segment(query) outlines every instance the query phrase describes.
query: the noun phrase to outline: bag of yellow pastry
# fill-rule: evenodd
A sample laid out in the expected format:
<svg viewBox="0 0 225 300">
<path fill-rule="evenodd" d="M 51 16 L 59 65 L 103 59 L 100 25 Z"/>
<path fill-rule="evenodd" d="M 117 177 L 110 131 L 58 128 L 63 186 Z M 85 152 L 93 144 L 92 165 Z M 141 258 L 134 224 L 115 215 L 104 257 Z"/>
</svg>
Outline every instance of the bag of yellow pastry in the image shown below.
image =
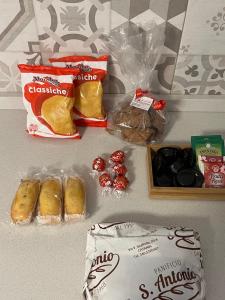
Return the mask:
<svg viewBox="0 0 225 300">
<path fill-rule="evenodd" d="M 79 73 L 79 69 L 71 70 L 73 69 L 60 68 L 45 66 L 34 66 L 22 64 L 18 66 L 21 72 L 21 77 L 23 93 L 23 102 L 27 112 L 27 129 L 28 133 L 37 136 L 42 137 L 78 139 L 80 138 L 79 132 L 78 132 L 73 120 L 74 93 L 73 84 L 74 77 Z"/>
<path fill-rule="evenodd" d="M 86 215 L 86 195 L 84 181 L 78 176 L 74 174 L 68 174 L 64 179 L 64 221 L 67 223 L 74 223 L 85 219 Z"/>
<path fill-rule="evenodd" d="M 22 180 L 18 188 L 12 203 L 11 208 L 11 219 L 13 223 L 18 224 L 27 224 L 31 222 L 34 216 L 39 194 L 40 186 L 40 182 L 38 179 L 32 178 L 27 178 Z"/>
<path fill-rule="evenodd" d="M 165 131 L 166 125 L 166 119 L 164 110 L 166 103 L 164 100 L 157 100 L 152 95 L 151 88 L 151 84 L 155 68 L 159 61 L 160 56 L 164 43 L 164 34 L 161 27 L 152 22 L 139 27 L 135 25 L 125 25 L 113 30 L 109 36 L 104 36 L 104 41 L 110 53 L 120 66 L 121 72 L 130 84 L 132 88 L 132 92 L 125 96 L 123 101 L 117 102 L 114 110 L 108 114 L 108 120 L 107 131 L 112 134 L 117 135 L 126 141 L 141 145 L 145 145 L 152 142 L 161 139 Z"/>
<path fill-rule="evenodd" d="M 74 84 L 75 90 L 75 98 L 76 100 L 74 105 L 75 121 L 77 125 L 83 126 L 102 127 L 106 127 L 107 123 L 106 120 L 106 116 L 103 105 L 103 92 L 102 83 L 107 73 L 107 66 L 108 56 L 104 55 L 99 57 L 87 56 L 70 56 L 58 58 L 52 58 L 49 60 L 54 66 L 61 67 L 71 68 L 80 70 L 79 74 L 75 76 Z"/>
<path fill-rule="evenodd" d="M 59 177 L 48 176 L 42 181 L 38 203 L 37 216 L 37 220 L 39 224 L 60 224 L 62 220 L 62 210 L 63 204 L 62 197 L 63 199 L 62 185 L 61 178 Z"/>
<path fill-rule="evenodd" d="M 84 180 L 72 169 L 68 170 L 42 167 L 43 168 L 30 168 L 29 173 L 21 180 L 14 197 L 13 198 L 10 211 L 11 223 L 21 225 L 32 223 L 34 220 L 36 224 L 44 225 L 50 225 L 66 223 L 76 223 L 85 220 L 86 216 L 86 193 Z"/>
</svg>

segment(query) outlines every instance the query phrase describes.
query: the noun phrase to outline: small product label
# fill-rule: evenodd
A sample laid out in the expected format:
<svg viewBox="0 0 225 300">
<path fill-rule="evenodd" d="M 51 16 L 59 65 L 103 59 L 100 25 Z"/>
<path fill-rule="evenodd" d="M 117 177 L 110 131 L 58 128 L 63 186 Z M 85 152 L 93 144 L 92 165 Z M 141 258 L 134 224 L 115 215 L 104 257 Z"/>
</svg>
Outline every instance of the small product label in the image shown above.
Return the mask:
<svg viewBox="0 0 225 300">
<path fill-rule="evenodd" d="M 138 97 L 135 95 L 130 105 L 135 107 L 138 108 L 148 111 L 150 108 L 153 102 L 153 99 L 150 97 L 144 96 Z"/>
<path fill-rule="evenodd" d="M 203 163 L 204 168 L 205 186 L 206 188 L 213 187 L 221 188 L 225 187 L 225 162 L 223 157 L 215 156 L 201 156 L 201 160 Z"/>
</svg>

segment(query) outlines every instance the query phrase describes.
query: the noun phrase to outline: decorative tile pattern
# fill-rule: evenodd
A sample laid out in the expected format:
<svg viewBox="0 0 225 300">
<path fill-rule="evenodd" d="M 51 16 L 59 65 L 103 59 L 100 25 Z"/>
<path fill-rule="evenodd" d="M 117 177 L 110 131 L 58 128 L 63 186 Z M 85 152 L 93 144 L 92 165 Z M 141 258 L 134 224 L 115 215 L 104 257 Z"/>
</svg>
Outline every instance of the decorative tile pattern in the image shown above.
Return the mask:
<svg viewBox="0 0 225 300">
<path fill-rule="evenodd" d="M 152 92 L 155 94 L 169 94 L 171 90 L 172 86 L 172 81 L 174 74 L 176 60 L 176 56 L 162 55 L 158 65 L 156 67 L 153 76 L 151 84 L 150 84 Z M 134 88 L 127 78 L 121 73 L 119 64 L 115 61 L 111 61 L 109 65 L 109 75 L 108 80 L 105 85 L 105 92 L 112 94 L 120 94 L 132 92 Z"/>
<path fill-rule="evenodd" d="M 97 53 L 101 47 L 101 35 L 109 33 L 110 27 L 110 0 L 78 0 L 74 1 L 70 0 L 34 0 L 35 12 L 37 23 L 41 48 L 41 52 L 71 52 L 71 51 L 91 53 Z"/>
<path fill-rule="evenodd" d="M 40 64 L 42 63 L 41 56 L 40 52 L 0 52 L 0 96 L 5 96 L 7 97 L 20 95 L 21 93 L 20 74 L 19 70 L 17 66 L 19 63 L 34 64 Z"/>
<path fill-rule="evenodd" d="M 159 63 L 156 67 L 153 76 L 152 85 L 151 83 L 152 88 L 151 89 L 153 93 L 158 94 L 170 94 L 172 87 L 172 82 L 173 80 L 177 56 L 175 55 L 162 55 L 162 56 Z"/>
<path fill-rule="evenodd" d="M 48 64 L 48 57 L 53 56 L 71 55 L 76 53 L 89 54 L 101 54 L 105 52 L 104 45 L 101 40 L 102 34 L 107 34 L 110 30 L 126 24 L 141 25 L 153 20 L 161 27 L 165 28 L 165 44 L 162 57 L 153 74 L 152 89 L 154 93 L 166 94 L 170 93 L 181 94 L 225 94 L 225 4 L 224 0 L 207 1 L 203 0 L 95 0 L 28 0 L 6 1 L 0 0 L 1 19 L 0 28 L 0 95 L 9 96 L 14 96 L 21 92 L 17 64 L 22 63 L 37 64 L 41 63 Z M 104 90 L 108 93 L 127 93 L 133 89 L 129 81 L 121 74 L 119 64 L 113 59 L 109 64 L 109 74 L 104 84 Z M 177 65 L 175 70 L 176 59 Z M 177 55 L 179 51 L 178 61 Z"/>
<path fill-rule="evenodd" d="M 223 34 L 223 32 L 225 29 L 225 7 L 223 7 L 223 9 L 217 13 L 218 14 L 214 16 L 210 19 L 206 21 L 210 26 L 213 31 L 215 32 L 216 36 L 220 36 L 218 35 Z"/>
<path fill-rule="evenodd" d="M 118 62 L 113 59 L 111 59 L 108 65 L 108 69 L 109 73 L 107 80 L 106 80 L 104 88 L 105 92 L 109 93 L 110 94 L 122 94 L 129 93 L 131 90 L 132 92 L 132 87 L 130 83 L 126 77 L 121 73 L 119 64 L 118 63 Z"/>
<path fill-rule="evenodd" d="M 41 52 L 43 64 L 46 65 L 52 65 L 49 61 L 49 59 L 54 57 L 55 58 L 67 56 L 74 55 L 77 53 L 73 52 L 56 52 L 58 53 L 50 52 Z"/>
<path fill-rule="evenodd" d="M 203 55 L 197 56 L 183 55 L 179 55 L 172 88 L 172 93 L 177 94 L 185 94 L 189 95 L 196 94 L 209 94 L 214 95 L 225 94 L 225 56 L 217 55 Z"/>
<path fill-rule="evenodd" d="M 179 50 L 182 31 L 188 0 L 141 0 L 137 1 L 133 0 L 112 0 L 111 23 L 111 27 L 112 29 L 131 24 L 134 26 L 143 26 L 151 20 L 155 21 L 158 26 L 164 28 L 165 32 L 165 41 L 163 55 L 160 62 L 156 68 L 153 76 L 152 87 L 153 92 L 158 94 L 159 93 L 166 94 L 170 93 L 174 72 L 177 53 Z M 125 89 L 128 90 L 127 83 L 121 75 L 117 74 L 118 70 L 118 65 L 114 70 L 114 76 L 124 83 Z"/>
<path fill-rule="evenodd" d="M 215 0 L 211 1 L 199 0 L 189 0 L 186 16 L 182 37 L 180 50 L 180 54 L 203 55 L 223 55 L 225 52 L 225 42 L 224 44 L 225 36 L 225 4 L 224 0 Z"/>
<path fill-rule="evenodd" d="M 187 5 L 188 0 L 138 0 L 140 1 L 132 0 L 112 0 L 111 24 L 111 28 L 113 29 L 126 23 L 131 22 L 135 24 L 145 24 L 151 20 L 155 21 L 157 25 L 165 27 L 166 38 L 165 39 L 165 48 L 164 53 L 175 54 L 178 52 L 179 48 L 183 24 L 185 16 Z"/>
<path fill-rule="evenodd" d="M 32 1 L 28 0 L 12 1 L 5 1 L 1 0 L 0 3 L 0 11 L 5 13 L 1 13 L 0 36 L 0 51 L 30 51 L 29 43 L 36 43 L 37 47 L 38 40 L 36 26 L 34 18 L 34 13 Z M 40 51 L 39 50 L 36 46 L 36 50 Z"/>
<path fill-rule="evenodd" d="M 112 7 L 111 18 L 112 22 L 111 29 L 113 29 L 121 25 L 130 21 L 131 22 L 137 24 L 143 24 L 150 20 L 154 20 L 158 25 L 164 23 L 166 19 L 162 18 L 158 12 L 158 11 L 154 12 L 154 10 L 150 9 L 150 0 L 142 0 L 138 1 L 132 0 L 127 0 L 123 1 L 119 0 L 112 0 Z M 168 8 L 168 3 L 167 4 L 167 6 L 166 11 Z M 168 1 L 169 0 L 165 0 L 165 2 L 168 2 Z"/>
<path fill-rule="evenodd" d="M 188 1 L 189 0 L 170 0 L 169 3 L 167 19 L 167 23 L 165 35 L 166 36 L 165 45 L 167 48 L 172 50 L 176 53 L 178 53 L 180 44 L 183 26 L 185 18 Z"/>
</svg>

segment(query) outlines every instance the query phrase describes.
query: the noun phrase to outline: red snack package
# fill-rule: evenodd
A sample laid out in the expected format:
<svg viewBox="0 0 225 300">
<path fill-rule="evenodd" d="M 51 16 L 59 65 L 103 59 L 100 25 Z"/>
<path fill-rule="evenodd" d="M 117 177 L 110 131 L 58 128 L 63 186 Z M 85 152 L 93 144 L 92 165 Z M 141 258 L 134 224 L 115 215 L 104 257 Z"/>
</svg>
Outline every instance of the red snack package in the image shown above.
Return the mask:
<svg viewBox="0 0 225 300">
<path fill-rule="evenodd" d="M 219 156 L 203 156 L 202 155 L 201 160 L 204 164 L 204 169 L 205 187 L 208 188 L 213 187 L 220 188 L 225 187 L 225 161 L 223 157 Z"/>
<path fill-rule="evenodd" d="M 23 93 L 23 102 L 27 112 L 27 132 L 35 136 L 56 138 L 79 139 L 80 136 L 73 122 L 72 111 L 74 103 L 74 99 L 73 82 L 74 76 L 78 74 L 80 70 L 72 70 L 64 68 L 51 67 L 47 66 L 36 66 L 20 64 L 18 67 L 21 72 L 21 77 Z"/>
<path fill-rule="evenodd" d="M 75 91 L 75 95 L 76 101 L 74 106 L 75 120 L 76 124 L 82 126 L 102 127 L 106 127 L 107 123 L 106 120 L 106 116 L 103 105 L 103 92 L 102 83 L 107 73 L 107 66 L 108 56 L 104 55 L 99 57 L 85 56 L 70 56 L 58 58 L 52 58 L 49 60 L 54 66 L 79 69 L 81 73 L 75 77 L 74 83 Z"/>
</svg>

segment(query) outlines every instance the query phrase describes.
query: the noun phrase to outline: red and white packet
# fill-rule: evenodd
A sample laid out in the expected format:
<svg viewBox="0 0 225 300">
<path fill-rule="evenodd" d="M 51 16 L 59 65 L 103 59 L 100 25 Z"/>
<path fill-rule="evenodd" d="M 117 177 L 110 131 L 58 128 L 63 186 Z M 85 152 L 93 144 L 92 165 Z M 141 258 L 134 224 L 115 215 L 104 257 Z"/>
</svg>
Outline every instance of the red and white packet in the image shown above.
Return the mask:
<svg viewBox="0 0 225 300">
<path fill-rule="evenodd" d="M 27 129 L 28 133 L 34 136 L 45 137 L 57 138 L 64 139 L 80 139 L 80 135 L 76 128 L 74 130 L 74 134 L 69 135 L 65 134 L 60 134 L 56 133 L 46 121 L 43 117 L 41 113 L 41 109 L 43 102 L 51 97 L 56 96 L 69 97 L 74 98 L 74 94 L 73 83 L 74 77 L 79 73 L 79 69 L 70 69 L 54 67 L 44 66 L 37 66 L 21 64 L 17 66 L 20 69 L 23 94 L 23 102 L 25 107 L 27 111 Z"/>
<path fill-rule="evenodd" d="M 204 184 L 206 188 L 221 188 L 225 187 L 225 157 L 219 156 L 200 156 L 200 160 L 201 166 L 203 163 L 203 171 L 205 182 Z"/>
<path fill-rule="evenodd" d="M 80 70 L 80 74 L 75 78 L 74 83 L 75 88 L 83 83 L 95 81 L 102 85 L 102 82 L 106 76 L 107 72 L 107 65 L 109 57 L 108 55 L 103 55 L 99 57 L 73 55 L 75 56 L 69 56 L 58 58 L 50 58 L 49 61 L 54 65 L 52 66 L 71 68 Z M 74 115 L 75 121 L 78 126 L 103 127 L 107 127 L 107 119 L 106 115 L 102 118 L 91 118 L 86 116 L 81 113 L 78 109 L 74 108 Z M 103 103 L 102 106 L 103 108 Z"/>
</svg>

